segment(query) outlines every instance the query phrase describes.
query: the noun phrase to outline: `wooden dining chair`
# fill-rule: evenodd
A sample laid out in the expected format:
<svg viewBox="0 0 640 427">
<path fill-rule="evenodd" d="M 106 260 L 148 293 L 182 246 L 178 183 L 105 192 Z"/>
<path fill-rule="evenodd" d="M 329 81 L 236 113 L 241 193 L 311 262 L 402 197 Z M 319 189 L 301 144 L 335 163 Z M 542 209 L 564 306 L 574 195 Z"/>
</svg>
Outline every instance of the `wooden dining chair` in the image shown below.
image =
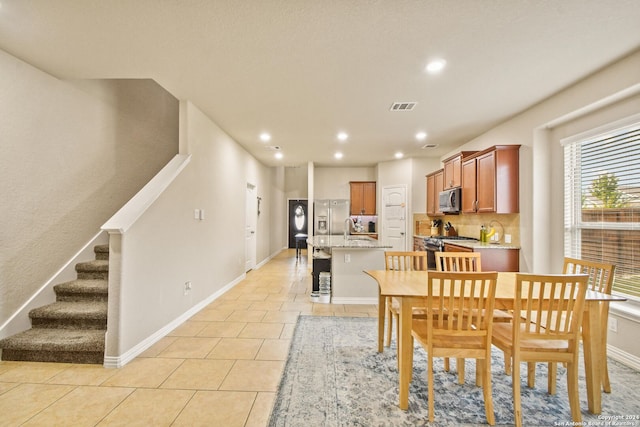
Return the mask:
<svg viewBox="0 0 640 427">
<path fill-rule="evenodd" d="M 482 271 L 481 264 L 481 254 L 478 252 L 435 252 L 436 271 L 459 272 L 478 272 Z M 458 380 L 460 384 L 464 384 L 465 380 L 465 362 L 464 358 L 456 358 L 456 368 L 458 372 Z M 450 371 L 450 363 L 449 358 L 444 358 L 444 367 L 445 371 Z M 476 384 L 480 379 L 477 369 Z"/>
<path fill-rule="evenodd" d="M 536 362 L 567 363 L 567 387 L 572 419 L 577 423 L 581 422 L 578 389 L 578 364 L 580 329 L 585 303 L 588 276 L 584 275 L 539 275 L 520 273 L 516 275 L 514 312 L 521 315 L 513 315 L 511 323 L 493 323 L 492 343 L 504 352 L 506 361 L 508 357 L 512 362 L 512 370 L 513 398 L 515 425 L 522 426 L 520 386 L 520 362 L 526 362 L 530 365 Z M 534 370 L 528 369 L 528 386 L 532 387 Z"/>
<path fill-rule="evenodd" d="M 587 261 L 573 258 L 565 257 L 563 267 L 563 274 L 588 274 L 588 288 L 594 291 L 611 295 L 615 270 L 615 266 L 612 264 Z M 602 375 L 602 387 L 605 392 L 611 393 L 611 387 L 608 373 L 607 354 L 607 341 L 609 301 L 601 301 L 599 304 L 599 315 L 601 322 L 601 332 L 600 330 L 602 354 L 598 358 Z M 549 363 L 549 392 L 555 395 L 555 381 L 557 370 L 557 364 Z"/>
<path fill-rule="evenodd" d="M 473 358 L 477 360 L 477 369 L 481 372 L 486 419 L 489 425 L 495 425 L 495 419 L 492 399 L 491 370 L 491 341 L 493 320 L 492 313 L 494 305 L 497 276 L 497 272 L 429 272 L 425 302 L 426 317 L 412 319 L 412 337 L 425 348 L 427 355 L 427 369 L 429 421 L 434 422 L 434 399 L 433 358 L 440 357 Z"/>
<path fill-rule="evenodd" d="M 405 271 L 418 270 L 427 271 L 427 257 L 426 252 L 420 251 L 385 251 L 385 270 L 400 270 Z M 391 297 L 387 297 L 386 302 L 386 308 L 387 328 L 385 342 L 385 346 L 390 346 L 394 320 L 396 327 L 396 339 L 399 335 L 399 324 L 398 320 L 399 314 L 399 305 L 398 301 Z M 416 315 L 420 315 L 420 309 L 416 308 L 414 311 Z"/>
</svg>

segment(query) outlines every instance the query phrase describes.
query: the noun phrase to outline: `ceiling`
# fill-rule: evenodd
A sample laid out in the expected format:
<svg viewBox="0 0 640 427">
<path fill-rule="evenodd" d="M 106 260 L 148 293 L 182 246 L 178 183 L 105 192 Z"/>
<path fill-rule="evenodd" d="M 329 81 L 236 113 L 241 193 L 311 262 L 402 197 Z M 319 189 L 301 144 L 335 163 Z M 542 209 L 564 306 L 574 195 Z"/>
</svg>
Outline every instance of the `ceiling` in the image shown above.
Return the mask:
<svg viewBox="0 0 640 427">
<path fill-rule="evenodd" d="M 104 78 L 152 78 L 179 99 L 188 99 L 259 160 L 268 165 L 301 165 L 311 160 L 320 166 L 368 166 L 393 159 L 398 150 L 408 157 L 441 156 L 474 137 L 640 47 L 640 2 L 633 0 L 195 0 L 0 0 L 0 48 L 61 79 Z M 425 73 L 426 63 L 437 56 L 448 61 L 445 70 L 436 76 Z M 391 104 L 400 101 L 418 102 L 412 111 L 390 111 Z M 266 146 L 278 146 L 284 157 L 278 161 Z M 273 137 L 268 143 L 260 142 L 259 133 L 268 131 Z M 425 141 L 416 141 L 415 134 L 420 130 L 429 133 Z M 336 140 L 339 130 L 349 133 L 346 143 Z M 338 150 L 345 154 L 340 161 L 332 156 Z M 428 143 L 439 145 L 431 149 L 420 148 Z"/>
</svg>

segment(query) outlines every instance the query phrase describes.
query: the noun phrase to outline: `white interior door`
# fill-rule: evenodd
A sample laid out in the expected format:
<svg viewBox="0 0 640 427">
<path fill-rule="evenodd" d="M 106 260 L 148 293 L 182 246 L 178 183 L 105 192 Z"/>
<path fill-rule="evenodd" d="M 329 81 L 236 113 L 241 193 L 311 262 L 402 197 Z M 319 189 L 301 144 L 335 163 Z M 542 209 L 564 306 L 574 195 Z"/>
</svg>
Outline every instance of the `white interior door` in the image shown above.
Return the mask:
<svg viewBox="0 0 640 427">
<path fill-rule="evenodd" d="M 256 263 L 257 239 L 256 232 L 258 211 L 256 186 L 247 182 L 246 197 L 246 205 L 245 238 L 245 271 L 249 271 L 255 268 Z"/>
<path fill-rule="evenodd" d="M 392 250 L 397 251 L 405 251 L 407 242 L 406 235 L 406 186 L 393 186 L 391 187 L 384 187 L 382 192 L 383 204 L 383 226 L 382 233 L 384 241 L 387 245 L 393 246 Z"/>
</svg>

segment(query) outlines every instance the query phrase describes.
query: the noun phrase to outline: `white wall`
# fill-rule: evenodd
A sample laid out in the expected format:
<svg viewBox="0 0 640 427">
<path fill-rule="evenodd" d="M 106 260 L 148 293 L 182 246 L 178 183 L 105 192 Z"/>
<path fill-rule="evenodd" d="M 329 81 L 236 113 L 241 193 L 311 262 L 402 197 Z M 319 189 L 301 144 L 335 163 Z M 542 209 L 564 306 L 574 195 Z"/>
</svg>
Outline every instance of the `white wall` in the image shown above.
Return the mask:
<svg viewBox="0 0 640 427">
<path fill-rule="evenodd" d="M 306 164 L 299 167 L 285 167 L 285 191 L 287 199 L 308 199 L 308 169 Z"/>
<path fill-rule="evenodd" d="M 563 184 L 561 170 L 561 153 L 557 142 L 551 142 L 546 130 L 580 117 L 589 115 L 594 125 L 602 120 L 611 120 L 616 115 L 606 112 L 612 103 L 617 104 L 630 96 L 640 83 L 640 50 L 564 90 L 458 148 L 456 151 L 469 150 L 479 150 L 498 144 L 521 144 L 520 157 L 520 205 L 521 271 L 559 271 L 564 250 L 558 237 L 562 234 L 562 205 L 558 203 L 562 198 Z M 638 111 L 636 105 L 629 110 Z"/>
<path fill-rule="evenodd" d="M 546 272 L 561 272 L 563 255 L 563 172 L 561 139 L 640 112 L 640 50 L 575 84 L 469 142 L 455 150 L 478 150 L 498 144 L 521 144 L 520 157 L 520 205 L 521 271 Z M 609 333 L 608 343 L 625 358 L 635 358 L 636 367 L 640 362 L 640 343 L 637 338 L 640 327 L 640 306 L 634 302 L 611 305 L 611 315 L 619 320 L 617 333 Z"/>
<path fill-rule="evenodd" d="M 318 167 L 317 165 L 314 169 L 314 197 L 316 200 L 323 199 L 350 199 L 350 181 L 376 181 L 376 167 Z"/>
<path fill-rule="evenodd" d="M 254 184 L 263 200 L 258 226 L 258 263 L 268 257 L 272 249 L 270 242 L 273 217 L 271 210 L 280 218 L 277 206 L 284 205 L 282 191 L 272 184 L 283 185 L 276 172 L 257 161 L 192 104 L 181 101 L 181 124 L 185 129 L 181 146 L 192 156 L 191 161 L 177 178 L 156 201 L 122 237 L 122 276 L 119 286 L 120 319 L 109 318 L 110 325 L 117 321 L 119 325 L 119 338 L 107 340 L 107 357 L 117 357 L 128 352 L 182 315 L 244 276 L 245 246 L 245 192 L 247 182 Z M 196 220 L 193 215 L 194 209 L 205 209 L 205 220 Z M 183 294 L 184 284 L 191 281 L 192 291 L 187 295 Z"/>
<path fill-rule="evenodd" d="M 426 175 L 442 167 L 442 163 L 438 157 L 428 157 L 424 158 L 413 158 L 412 175 L 412 191 L 411 195 L 412 207 L 412 213 L 426 213 Z"/>
<path fill-rule="evenodd" d="M 100 230 L 100 226 L 157 173 L 178 152 L 178 101 L 151 80 L 123 80 L 72 82 L 62 81 L 0 50 L 0 188 L 0 319 L 0 326 L 69 259 Z"/>
</svg>

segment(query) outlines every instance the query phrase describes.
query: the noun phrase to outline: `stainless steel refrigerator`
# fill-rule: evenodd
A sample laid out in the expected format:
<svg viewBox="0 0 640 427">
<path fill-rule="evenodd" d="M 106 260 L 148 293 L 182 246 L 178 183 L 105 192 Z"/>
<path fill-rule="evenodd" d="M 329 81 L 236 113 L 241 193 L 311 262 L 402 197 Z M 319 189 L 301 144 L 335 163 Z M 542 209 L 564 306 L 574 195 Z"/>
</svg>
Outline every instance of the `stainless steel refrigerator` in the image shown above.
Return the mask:
<svg viewBox="0 0 640 427">
<path fill-rule="evenodd" d="M 346 219 L 350 217 L 349 203 L 349 199 L 336 199 L 332 200 L 324 199 L 322 200 L 315 200 L 314 205 L 314 235 L 340 235 L 344 233 L 344 224 Z"/>
</svg>

